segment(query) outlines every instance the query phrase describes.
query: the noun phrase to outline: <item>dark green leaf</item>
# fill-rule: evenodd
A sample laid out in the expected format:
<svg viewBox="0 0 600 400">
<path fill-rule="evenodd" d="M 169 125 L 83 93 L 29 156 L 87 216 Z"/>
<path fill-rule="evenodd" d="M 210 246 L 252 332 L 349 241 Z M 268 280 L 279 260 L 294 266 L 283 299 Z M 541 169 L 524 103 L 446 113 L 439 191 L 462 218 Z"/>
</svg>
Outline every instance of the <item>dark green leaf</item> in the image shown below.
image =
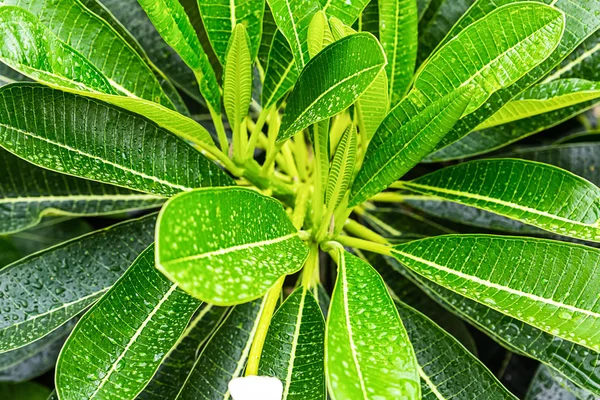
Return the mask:
<svg viewBox="0 0 600 400">
<path fill-rule="evenodd" d="M 186 143 L 147 119 L 102 102 L 32 84 L 20 83 L 0 88 L 0 97 L 6 106 L 0 112 L 0 145 L 15 154 L 39 166 L 60 172 L 156 194 L 168 196 L 197 187 L 232 184 L 232 180 L 218 167 Z"/>
<path fill-rule="evenodd" d="M 353 0 L 349 1 L 345 0 L 323 0 L 324 4 L 323 9 L 329 16 L 335 17 L 347 25 L 352 25 L 359 16 L 370 0 Z"/>
<path fill-rule="evenodd" d="M 288 103 L 283 119 L 278 141 L 282 141 L 315 123 L 330 117 L 342 111 L 356 101 L 368 88 L 378 75 L 385 65 L 385 57 L 377 40 L 370 33 L 358 33 L 345 37 L 329 46 L 314 57 L 306 66 L 298 79 L 298 83 L 288 98 Z M 347 61 L 341 63 L 337 62 L 342 59 Z M 336 64 L 339 68 L 330 68 Z"/>
<path fill-rule="evenodd" d="M 58 394 L 61 400 L 88 398 L 111 398 L 134 399 L 150 380 L 167 354 L 180 337 L 193 314 L 200 305 L 200 301 L 186 294 L 157 271 L 154 265 L 154 250 L 152 245 L 140 255 L 123 275 L 113 286 L 81 319 L 65 343 L 58 360 L 55 380 Z"/>
<path fill-rule="evenodd" d="M 582 43 L 561 62 L 556 68 L 545 80 L 545 82 L 561 78 L 578 78 L 596 81 L 600 81 L 600 72 L 597 67 L 600 57 L 600 31 L 597 31 Z"/>
<path fill-rule="evenodd" d="M 379 208 L 364 214 L 365 222 L 380 234 L 392 241 L 400 241 L 413 240 L 431 236 L 453 233 L 450 229 L 444 227 L 417 214 L 401 209 L 391 209 Z"/>
<path fill-rule="evenodd" d="M 20 258 L 20 253 L 9 238 L 5 237 L 0 237 L 0 269 L 5 266 L 15 261 Z"/>
<path fill-rule="evenodd" d="M 304 288 L 300 287 L 294 291 L 278 309 L 272 319 L 264 345 L 262 355 L 260 360 L 259 375 L 277 377 L 283 384 L 283 395 L 282 400 L 300 400 L 309 399 L 314 400 L 325 399 L 326 394 L 324 366 L 324 356 L 325 322 L 318 303 L 312 294 Z"/>
<path fill-rule="evenodd" d="M 600 251 L 589 247 L 539 239 L 478 235 L 450 235 L 424 239 L 394 246 L 391 254 L 410 269 L 440 285 L 544 331 L 595 350 L 600 350 L 600 316 L 597 299 L 600 276 L 594 272 L 600 264 Z"/>
<path fill-rule="evenodd" d="M 239 304 L 263 296 L 279 277 L 296 272 L 301 268 L 309 250 L 302 242 L 280 203 L 276 200 L 249 189 L 241 188 L 220 188 L 195 190 L 170 199 L 160 213 L 157 228 L 157 268 L 184 290 L 196 297 L 211 304 L 224 305 Z"/>
<path fill-rule="evenodd" d="M 5 352 L 19 348 L 42 338 L 61 326 L 92 304 L 105 293 L 140 253 L 153 242 L 154 226 L 157 216 L 151 215 L 140 219 L 128 221 L 72 240 L 20 260 L 0 270 L 0 307 L 6 317 L 0 323 L 0 352 Z"/>
<path fill-rule="evenodd" d="M 51 393 L 50 389 L 46 388 L 46 387 L 34 382 L 25 382 L 16 384 L 8 383 L 0 383 L 0 398 L 14 400 L 46 400 Z"/>
<path fill-rule="evenodd" d="M 10 235 L 10 239 L 22 255 L 28 255 L 88 233 L 93 230 L 92 226 L 83 219 L 79 218 L 63 217 L 46 217 L 36 226 L 20 232 Z"/>
<path fill-rule="evenodd" d="M 234 378 L 241 376 L 244 370 L 252 342 L 264 304 L 264 300 L 261 299 L 233 307 L 224 321 L 209 341 L 194 365 L 183 387 L 176 397 L 177 400 L 222 400 L 230 398 L 228 391 L 228 383 Z"/>
<path fill-rule="evenodd" d="M 0 62 L 0 86 L 20 81 L 25 81 L 29 80 L 28 78 L 14 70 L 5 64 Z"/>
<path fill-rule="evenodd" d="M 406 183 L 406 189 L 475 207 L 526 223 L 557 234 L 587 240 L 600 241 L 600 189 L 586 180 L 559 168 L 545 164 L 535 162 L 511 159 L 496 159 L 475 161 L 445 168 Z"/>
<path fill-rule="evenodd" d="M 600 397 L 578 387 L 544 365 L 540 365 L 537 370 L 533 378 L 525 398 L 525 400 L 596 400 Z"/>
<path fill-rule="evenodd" d="M 278 30 L 275 34 L 269 53 L 261 99 L 263 107 L 267 109 L 277 103 L 295 84 L 299 74 L 292 52 L 283 34 Z"/>
<path fill-rule="evenodd" d="M 266 4 L 263 17 L 262 35 L 258 53 L 258 59 L 263 69 L 266 70 L 267 63 L 268 59 L 268 55 L 272 45 L 275 35 L 278 30 L 277 26 L 274 20 L 274 18 L 269 6 Z"/>
</svg>

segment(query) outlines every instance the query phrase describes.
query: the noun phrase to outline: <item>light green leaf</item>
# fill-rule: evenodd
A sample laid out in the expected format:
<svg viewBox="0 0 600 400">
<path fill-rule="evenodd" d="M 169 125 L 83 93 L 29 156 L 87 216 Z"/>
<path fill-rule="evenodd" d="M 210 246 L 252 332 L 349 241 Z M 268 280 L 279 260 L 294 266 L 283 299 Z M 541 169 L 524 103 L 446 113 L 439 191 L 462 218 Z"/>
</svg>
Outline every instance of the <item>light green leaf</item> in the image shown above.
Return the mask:
<svg viewBox="0 0 600 400">
<path fill-rule="evenodd" d="M 166 43 L 170 45 L 193 71 L 200 86 L 201 94 L 214 111 L 220 112 L 221 108 L 220 101 L 220 92 L 215 73 L 206 54 L 203 49 L 197 36 L 183 7 L 178 0 L 137 0 L 140 4 Z"/>
<path fill-rule="evenodd" d="M 326 329 L 326 370 L 329 392 L 332 399 L 367 399 L 371 398 L 392 399 L 411 399 L 420 398 L 421 391 L 419 382 L 418 367 L 414 352 L 396 309 L 381 277 L 369 264 L 350 254 L 339 250 L 338 255 L 338 276 L 332 297 Z"/>
<path fill-rule="evenodd" d="M 87 181 L 77 178 L 56 173 L 39 168 L 5 151 L 0 149 L 0 216 L 0 233 L 4 234 L 17 232 L 36 225 L 46 215 L 67 215 L 71 216 L 84 215 L 90 216 L 112 214 L 127 211 L 158 207 L 165 201 L 157 196 L 140 193 L 108 185 Z"/>
<path fill-rule="evenodd" d="M 594 248 L 541 239 L 478 235 L 451 235 L 424 239 L 394 246 L 392 255 L 411 270 L 440 285 L 544 331 L 595 350 L 600 350 L 600 316 L 597 299 L 600 276 L 594 272 L 600 263 L 600 251 Z"/>
<path fill-rule="evenodd" d="M 315 13 L 308 28 L 308 51 L 311 58 L 315 57 L 322 49 L 334 41 L 332 33 L 327 20 L 327 17 L 323 11 Z"/>
<path fill-rule="evenodd" d="M 388 62 L 385 69 L 389 80 L 389 95 L 391 99 L 391 107 L 395 106 L 407 92 L 414 72 L 417 54 L 417 30 L 418 22 L 417 5 L 415 0 L 379 0 L 379 39 L 385 52 Z"/>
<path fill-rule="evenodd" d="M 550 82 L 536 85 L 526 90 L 477 127 L 476 129 L 483 129 L 538 115 L 592 100 L 600 98 L 600 84 L 580 79 L 560 79 Z"/>
<path fill-rule="evenodd" d="M 278 141 L 282 141 L 315 123 L 330 117 L 342 111 L 356 101 L 368 88 L 385 66 L 385 56 L 377 40 L 370 33 L 358 33 L 346 37 L 330 45 L 311 60 L 306 66 L 298 79 L 298 83 L 290 95 L 283 119 Z M 338 60 L 347 60 L 338 67 L 332 70 L 331 65 Z"/>
<path fill-rule="evenodd" d="M 179 400 L 226 400 L 231 398 L 228 388 L 229 381 L 242 375 L 264 305 L 264 299 L 259 299 L 254 301 L 233 307 L 205 347 L 200 356 L 196 361 L 184 385 L 175 399 Z"/>
<path fill-rule="evenodd" d="M 137 400 L 174 400 L 179 392 L 199 355 L 200 351 L 220 324 L 227 312 L 228 308 L 218 307 L 204 303 L 192 318 L 188 326 L 175 345 L 166 356 L 153 378 L 142 392 L 138 395 Z"/>
<path fill-rule="evenodd" d="M 386 72 L 383 69 L 368 89 L 364 93 L 355 103 L 355 111 L 358 116 L 358 123 L 360 131 L 368 141 L 373 137 L 377 129 L 388 113 L 390 103 L 388 93 L 388 81 Z"/>
<path fill-rule="evenodd" d="M 255 191 L 242 188 L 221 188 L 196 190 L 170 199 L 160 213 L 157 228 L 157 268 L 185 291 L 202 300 L 215 305 L 230 305 L 243 303 L 263 296 L 279 277 L 296 272 L 301 268 L 309 250 L 302 242 L 282 206 L 277 200 L 262 195 Z"/>
<path fill-rule="evenodd" d="M 198 0 L 198 4 L 204 25 L 213 48 L 221 63 L 225 64 L 228 43 L 231 35 L 236 25 L 241 24 L 245 27 L 248 33 L 251 59 L 253 60 L 257 57 L 262 33 L 262 23 L 265 6 L 265 0 L 255 0 L 251 1 L 243 0 Z"/>
<path fill-rule="evenodd" d="M 399 104 L 382 122 L 366 152 L 364 164 L 355 179 L 351 190 L 349 204 L 353 206 L 357 205 L 383 190 L 410 170 L 427 154 L 433 149 L 461 116 L 471 97 L 471 92 L 467 86 L 450 94 L 431 105 L 418 114 L 411 115 L 404 111 L 404 102 Z"/>
<path fill-rule="evenodd" d="M 271 321 L 260 361 L 259 375 L 276 377 L 280 379 L 284 387 L 282 400 L 324 400 L 326 396 L 324 361 L 325 322 L 317 301 L 310 292 L 301 287 L 295 290 L 278 309 Z"/>
<path fill-rule="evenodd" d="M 357 143 L 357 134 L 355 125 L 351 124 L 343 133 L 331 163 L 326 192 L 326 204 L 329 211 L 333 212 L 342 201 L 346 195 L 353 176 L 356 161 Z"/>
<path fill-rule="evenodd" d="M 294 57 L 288 43 L 279 29 L 275 34 L 269 53 L 268 60 L 261 97 L 263 108 L 268 109 L 282 99 L 287 92 L 292 88 L 298 79 L 299 73 Z"/>
<path fill-rule="evenodd" d="M 419 193 L 430 195 L 462 204 L 475 207 L 526 223 L 557 234 L 587 240 L 600 241 L 600 189 L 586 180 L 554 166 L 535 162 L 511 159 L 496 159 L 475 161 L 445 168 L 406 183 L 406 188 Z"/>
<path fill-rule="evenodd" d="M 16 155 L 42 167 L 63 173 L 165 196 L 203 186 L 228 185 L 233 182 L 221 169 L 180 139 L 145 118 L 135 115 L 111 105 L 79 96 L 32 84 L 21 83 L 0 87 L 0 97 L 6 106 L 0 113 L 0 145 Z"/>
<path fill-rule="evenodd" d="M 415 77 L 414 86 L 409 95 L 414 103 L 426 105 L 465 85 L 473 85 L 471 101 L 463 114 L 469 114 L 481 107 L 493 93 L 513 84 L 546 59 L 554 50 L 560 41 L 564 28 L 564 15 L 559 10 L 542 4 L 525 2 L 502 6 L 472 24 L 450 41 L 425 62 Z M 471 57 L 456 57 L 466 52 L 475 54 Z"/>
<path fill-rule="evenodd" d="M 154 249 L 151 245 L 134 262 L 114 285 L 81 319 L 65 343 L 58 360 L 55 380 L 58 395 L 61 400 L 88 398 L 111 398 L 134 399 L 150 380 L 167 354 L 183 332 L 193 314 L 200 305 L 200 301 L 186 294 L 157 271 L 154 266 Z"/>
<path fill-rule="evenodd" d="M 26 382 L 17 384 L 7 383 L 0 383 L 0 397 L 4 399 L 17 400 L 46 400 L 51 393 L 50 389 L 35 382 Z"/>
<path fill-rule="evenodd" d="M 325 3 L 323 9 L 328 15 L 336 18 L 347 25 L 352 25 L 356 20 L 366 6 L 369 0 L 323 0 Z"/>
<path fill-rule="evenodd" d="M 273 15 L 275 21 L 279 29 L 287 40 L 292 51 L 298 70 L 301 71 L 309 60 L 310 56 L 308 53 L 308 28 L 314 14 L 321 9 L 320 5 L 318 0 L 267 0 Z"/>
<path fill-rule="evenodd" d="M 0 352 L 5 352 L 22 347 L 44 337 L 70 320 L 102 296 L 141 252 L 153 242 L 155 214 L 136 220 L 132 220 L 106 228 L 72 240 L 32 255 L 3 268 L 0 272 L 0 305 L 6 318 L 0 322 Z"/>
<path fill-rule="evenodd" d="M 106 77 L 89 61 L 71 47 L 60 40 L 32 14 L 20 8 L 12 6 L 0 6 L 0 60 L 14 69 L 29 77 L 38 81 L 87 91 L 94 91 L 112 94 L 116 94 L 118 89 L 113 87 Z"/>
<path fill-rule="evenodd" d="M 223 94 L 224 107 L 229 121 L 235 132 L 238 132 L 238 128 L 242 121 L 247 116 L 252 94 L 252 63 L 249 46 L 248 37 L 244 25 L 238 23 L 232 33 L 227 55 L 227 60 L 224 71 L 224 96 Z"/>
<path fill-rule="evenodd" d="M 128 42 L 120 36 L 110 24 L 93 13 L 79 1 L 65 0 L 50 1 L 46 0 L 4 0 L 3 5 L 14 5 L 22 8 L 33 14 L 63 42 L 71 47 L 97 67 L 120 93 L 131 94 L 144 99 L 156 102 L 168 108 L 174 108 L 173 104 L 163 90 L 153 70 Z M 75 19 L 78 27 L 85 27 L 85 29 L 76 29 L 71 25 Z"/>
<path fill-rule="evenodd" d="M 505 399 L 518 400 L 496 378 L 482 363 L 449 334 L 424 315 L 400 301 L 395 303 L 405 327 L 419 363 L 423 399 L 439 400 L 460 398 L 471 399 Z"/>
</svg>

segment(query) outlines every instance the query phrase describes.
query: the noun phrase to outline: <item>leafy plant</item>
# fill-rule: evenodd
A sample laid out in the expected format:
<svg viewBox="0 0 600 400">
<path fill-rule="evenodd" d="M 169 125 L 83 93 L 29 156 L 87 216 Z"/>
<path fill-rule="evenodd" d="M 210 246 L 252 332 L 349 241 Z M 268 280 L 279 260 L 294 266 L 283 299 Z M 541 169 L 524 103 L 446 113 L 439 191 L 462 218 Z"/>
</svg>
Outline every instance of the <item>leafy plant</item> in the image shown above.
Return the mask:
<svg viewBox="0 0 600 400">
<path fill-rule="evenodd" d="M 491 371 L 464 322 L 482 331 L 508 351 L 540 362 L 526 399 L 600 397 L 600 200 L 597 134 L 587 111 L 599 102 L 600 1 L 442 0 L 197 0 L 4 0 L 0 2 L 0 294 L 0 381 L 0 392 L 15 399 L 47 398 L 49 389 L 30 381 L 55 368 L 55 399 L 230 399 L 253 395 L 267 399 L 516 399 Z M 568 131 L 580 123 L 586 130 L 572 135 Z M 544 130 L 546 139 L 525 139 Z M 528 149 L 511 145 L 524 138 Z M 563 130 L 549 129 L 567 120 Z"/>
</svg>

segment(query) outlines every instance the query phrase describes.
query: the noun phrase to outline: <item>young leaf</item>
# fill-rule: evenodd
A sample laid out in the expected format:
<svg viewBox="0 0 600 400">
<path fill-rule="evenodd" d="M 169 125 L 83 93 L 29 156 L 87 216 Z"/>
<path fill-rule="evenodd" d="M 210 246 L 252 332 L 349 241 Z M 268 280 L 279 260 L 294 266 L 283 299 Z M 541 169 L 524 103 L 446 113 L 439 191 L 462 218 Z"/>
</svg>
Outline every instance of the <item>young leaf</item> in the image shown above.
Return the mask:
<svg viewBox="0 0 600 400">
<path fill-rule="evenodd" d="M 140 219 L 132 220 L 77 238 L 20 260 L 0 270 L 0 305 L 6 318 L 0 322 L 0 353 L 20 348 L 42 338 L 61 326 L 92 304 L 107 291 L 138 255 L 153 242 L 153 230 L 157 215 L 152 215 Z"/>
<path fill-rule="evenodd" d="M 233 128 L 235 133 L 245 117 L 247 116 L 252 94 L 252 64 L 247 33 L 243 24 L 236 25 L 231 37 L 230 45 L 228 50 L 224 72 L 224 93 L 223 98 L 225 110 L 230 123 Z"/>
<path fill-rule="evenodd" d="M 250 349 L 264 305 L 264 299 L 259 299 L 254 301 L 233 307 L 212 337 L 196 361 L 176 399 L 181 400 L 197 400 L 230 399 L 228 384 L 233 378 L 240 377 L 244 370 Z"/>
<path fill-rule="evenodd" d="M 308 51 L 308 28 L 314 14 L 321 8 L 318 0 L 267 0 L 273 15 L 275 21 L 279 29 L 289 44 L 297 66 L 298 70 L 301 71 L 310 58 Z"/>
<path fill-rule="evenodd" d="M 483 129 L 538 115 L 592 100 L 600 98 L 600 84 L 580 79 L 561 79 L 555 81 L 539 84 L 532 87 L 522 93 L 477 127 L 476 129 Z"/>
<path fill-rule="evenodd" d="M 277 377 L 282 382 L 284 387 L 282 400 L 302 400 L 307 399 L 324 400 L 326 396 L 324 365 L 325 322 L 318 303 L 312 294 L 301 286 L 293 292 L 278 309 L 272 319 L 264 345 L 259 368 L 259 375 Z"/>
<path fill-rule="evenodd" d="M 298 82 L 289 97 L 278 140 L 283 141 L 313 124 L 337 114 L 355 102 L 373 82 L 385 65 L 385 57 L 377 40 L 370 33 L 358 33 L 346 37 L 332 44 L 318 54 L 306 66 L 298 78 Z M 345 62 L 335 64 L 340 60 Z M 337 64 L 336 68 L 330 67 Z"/>
<path fill-rule="evenodd" d="M 166 107 L 174 109 L 173 103 L 165 93 L 162 88 L 152 69 L 140 55 L 112 27 L 109 23 L 99 17 L 78 1 L 66 0 L 57 0 L 50 3 L 45 0 L 4 0 L 2 4 L 19 6 L 36 16 L 40 23 L 50 29 L 61 41 L 70 46 L 86 58 L 108 78 L 113 87 L 117 87 L 119 92 L 126 94 L 131 94 L 147 100 L 156 102 Z M 78 27 L 85 27 L 85 29 L 75 29 L 75 21 Z M 101 52 L 97 49 L 106 49 Z"/>
<path fill-rule="evenodd" d="M 371 85 L 355 103 L 355 111 L 358 116 L 358 125 L 360 131 L 368 141 L 372 138 L 380 125 L 388 113 L 390 103 L 388 93 L 388 81 L 386 71 L 382 70 Z"/>
<path fill-rule="evenodd" d="M 468 86 L 451 93 L 428 107 L 408 120 L 404 118 L 406 114 L 403 110 L 403 103 L 399 104 L 384 120 L 378 129 L 373 140 L 367 151 L 364 164 L 355 179 L 350 194 L 350 206 L 357 205 L 383 190 L 414 167 L 420 160 L 434 148 L 460 117 L 469 101 L 471 93 Z"/>
<path fill-rule="evenodd" d="M 263 296 L 279 277 L 296 272 L 301 268 L 309 250 L 302 242 L 280 203 L 255 191 L 242 188 L 222 188 L 218 189 L 200 189 L 174 197 L 167 202 L 160 213 L 157 226 L 157 268 L 185 291 L 206 302 L 218 305 L 240 304 Z"/>
<path fill-rule="evenodd" d="M 547 58 L 554 50 L 560 41 L 564 28 L 564 14 L 552 7 L 537 3 L 512 3 L 500 7 L 469 26 L 440 49 L 423 65 L 415 78 L 414 86 L 409 95 L 415 103 L 429 104 L 437 99 L 465 85 L 473 85 L 470 102 L 463 114 L 469 114 L 481 107 L 493 93 L 514 83 Z M 474 53 L 473 57 L 456 57 L 466 52 Z"/>
<path fill-rule="evenodd" d="M 433 397 L 440 400 L 460 398 L 471 399 L 503 399 L 518 400 L 496 378 L 482 363 L 449 334 L 424 315 L 400 301 L 395 303 L 405 327 L 419 363 L 419 374 L 421 378 L 423 398 Z"/>
<path fill-rule="evenodd" d="M 333 211 L 341 202 L 345 196 L 352 178 L 356 161 L 357 143 L 357 134 L 355 125 L 351 124 L 344 132 L 336 150 L 334 157 L 331 163 L 331 167 L 328 179 L 326 194 L 326 204 L 329 210 Z"/>
<path fill-rule="evenodd" d="M 154 268 L 154 249 L 152 245 L 138 257 L 124 274 L 114 285 L 81 319 L 65 343 L 58 360 L 55 380 L 58 395 L 61 400 L 88 398 L 111 398 L 134 399 L 150 380 L 169 351 L 175 344 L 187 325 L 192 315 L 200 305 L 200 301 L 186 294 L 169 281 Z"/>
<path fill-rule="evenodd" d="M 334 41 L 332 33 L 327 20 L 327 17 L 323 11 L 319 11 L 314 15 L 308 28 L 308 51 L 311 58 L 315 57 L 322 49 Z"/>
<path fill-rule="evenodd" d="M 299 72 L 289 45 L 279 29 L 275 34 L 269 53 L 267 65 L 261 98 L 262 104 L 264 109 L 268 109 L 282 99 L 287 92 L 294 86 L 299 76 Z"/>
<path fill-rule="evenodd" d="M 419 382 L 418 367 L 414 352 L 393 302 L 380 276 L 369 264 L 346 252 L 338 251 L 338 276 L 332 297 L 326 329 L 326 369 L 329 391 L 332 399 L 360 399 L 379 398 L 383 399 L 420 398 L 421 391 Z"/>
<path fill-rule="evenodd" d="M 595 350 L 600 350 L 600 315 L 597 300 L 600 277 L 595 271 L 600 262 L 600 251 L 592 248 L 548 240 L 482 235 L 468 235 L 454 236 L 450 235 L 424 239 L 394 246 L 391 254 L 410 269 L 444 287 L 552 334 Z"/>
<path fill-rule="evenodd" d="M 462 204 L 472 206 L 523 222 L 557 234 L 593 241 L 600 241 L 600 226 L 598 222 L 600 218 L 600 189 L 586 180 L 554 166 L 535 162 L 511 159 L 496 159 L 475 161 L 445 168 L 406 183 L 406 188 L 416 192 L 434 196 Z"/>
<path fill-rule="evenodd" d="M 0 181 L 0 233 L 4 234 L 17 232 L 36 225 L 46 214 L 75 216 L 82 215 L 102 215 L 134 210 L 146 209 L 160 206 L 164 200 L 157 196 L 139 193 L 100 183 L 85 181 L 81 179 L 56 173 L 36 167 L 4 150 L 0 149 Z"/>
<path fill-rule="evenodd" d="M 32 84 L 21 83 L 0 88 L 0 98 L 6 105 L 0 113 L 0 145 L 16 155 L 42 167 L 56 171 L 159 195 L 168 196 L 197 187 L 219 185 L 229 185 L 233 182 L 221 169 L 180 139 L 145 118 L 135 115 L 111 105 L 79 96 Z"/>
<path fill-rule="evenodd" d="M 179 392 L 199 355 L 200 351 L 220 324 L 227 312 L 228 308 L 218 307 L 204 303 L 196 313 L 175 345 L 169 352 L 150 382 L 142 392 L 136 398 L 140 400 L 174 400 Z"/>
<path fill-rule="evenodd" d="M 347 0 L 323 0 L 324 4 L 323 9 L 327 15 L 338 19 L 346 25 L 352 25 L 356 20 L 366 6 L 369 0 L 356 0 L 348 2 Z"/>
<path fill-rule="evenodd" d="M 201 94 L 214 111 L 220 112 L 221 108 L 220 92 L 215 73 L 206 54 L 203 49 L 184 9 L 178 0 L 138 0 L 157 30 L 166 42 L 174 49 L 195 74 L 200 87 Z"/>
<path fill-rule="evenodd" d="M 417 54 L 417 30 L 418 20 L 416 0 L 379 0 L 379 39 L 385 52 L 388 62 L 385 69 L 389 80 L 389 93 L 392 107 L 398 103 L 408 90 L 414 71 Z"/>
<path fill-rule="evenodd" d="M 262 23 L 265 6 L 265 0 L 246 1 L 238 0 L 199 0 L 198 5 L 207 34 L 211 44 L 215 52 L 222 64 L 225 64 L 227 48 L 231 33 L 238 24 L 242 24 L 246 29 L 248 33 L 251 59 L 253 60 L 257 57 L 262 33 Z"/>
<path fill-rule="evenodd" d="M 89 61 L 71 47 L 60 40 L 32 14 L 20 8 L 12 6 L 1 6 L 0 11 L 0 60 L 16 70 L 29 77 L 38 81 L 87 91 L 95 91 L 112 94 L 117 93 L 106 77 Z"/>
</svg>

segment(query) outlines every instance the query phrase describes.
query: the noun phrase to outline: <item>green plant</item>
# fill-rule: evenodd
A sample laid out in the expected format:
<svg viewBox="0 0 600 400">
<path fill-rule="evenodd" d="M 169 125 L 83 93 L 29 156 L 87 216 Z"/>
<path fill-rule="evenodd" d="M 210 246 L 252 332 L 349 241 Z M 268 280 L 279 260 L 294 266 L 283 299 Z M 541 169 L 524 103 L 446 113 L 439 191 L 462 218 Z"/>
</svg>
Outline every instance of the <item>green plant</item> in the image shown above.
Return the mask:
<svg viewBox="0 0 600 400">
<path fill-rule="evenodd" d="M 476 356 L 468 330 L 452 313 L 480 329 L 510 351 L 544 363 L 527 396 L 533 400 L 568 389 L 579 397 L 600 395 L 600 249 L 600 192 L 595 164 L 598 143 L 564 144 L 575 139 L 591 142 L 590 136 L 561 138 L 563 144 L 515 150 L 508 145 L 575 117 L 588 129 L 587 111 L 600 100 L 598 76 L 600 1 L 436 0 L 265 0 L 1 0 L 0 4 L 0 55 L 4 77 L 0 97 L 0 263 L 0 379 L 23 382 L 51 369 L 57 356 L 54 399 L 228 399 L 230 381 L 246 374 L 277 377 L 288 399 L 356 399 L 516 399 Z M 462 162 L 507 146 L 506 154 Z M 17 385 L 10 396 L 32 398 Z M 104 228 L 92 230 L 91 221 L 103 221 Z"/>
</svg>

